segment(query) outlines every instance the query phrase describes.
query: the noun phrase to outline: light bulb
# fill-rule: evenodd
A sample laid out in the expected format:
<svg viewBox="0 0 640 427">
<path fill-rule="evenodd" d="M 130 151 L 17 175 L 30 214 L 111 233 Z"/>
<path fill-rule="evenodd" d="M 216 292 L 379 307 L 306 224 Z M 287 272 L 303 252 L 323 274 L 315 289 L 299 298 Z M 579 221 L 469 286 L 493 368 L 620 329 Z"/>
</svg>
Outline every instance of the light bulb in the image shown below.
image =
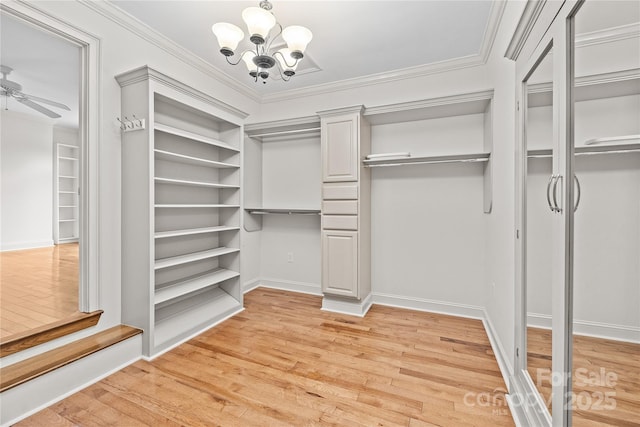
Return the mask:
<svg viewBox="0 0 640 427">
<path fill-rule="evenodd" d="M 217 23 L 212 26 L 212 32 L 216 35 L 221 53 L 226 56 L 232 56 L 239 43 L 244 37 L 243 31 L 238 27 L 232 24 L 226 23 Z"/>
<path fill-rule="evenodd" d="M 307 45 L 313 37 L 311 31 L 304 27 L 300 26 L 289 26 L 282 31 L 282 36 L 291 51 L 291 54 L 294 58 L 299 59 L 303 57 L 303 53 Z"/>
<path fill-rule="evenodd" d="M 257 66 L 253 61 L 254 56 L 255 58 L 255 54 L 252 52 L 246 52 L 243 56 L 243 58 L 242 58 L 245 63 L 247 67 L 248 71 L 256 71 L 257 67 Z"/>
<path fill-rule="evenodd" d="M 274 15 L 266 10 L 259 7 L 248 7 L 242 13 L 242 17 L 246 24 L 250 35 L 250 40 L 255 44 L 263 44 L 268 35 L 270 30 L 275 26 L 276 22 Z"/>
</svg>

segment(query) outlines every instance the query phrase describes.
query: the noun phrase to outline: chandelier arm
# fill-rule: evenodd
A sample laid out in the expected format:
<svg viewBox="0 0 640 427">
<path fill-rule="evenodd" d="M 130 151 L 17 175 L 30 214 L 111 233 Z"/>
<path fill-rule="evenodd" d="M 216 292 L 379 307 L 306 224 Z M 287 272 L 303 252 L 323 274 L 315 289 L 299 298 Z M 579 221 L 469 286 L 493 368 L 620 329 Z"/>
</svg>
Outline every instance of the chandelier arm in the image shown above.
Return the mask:
<svg viewBox="0 0 640 427">
<path fill-rule="evenodd" d="M 283 81 L 288 82 L 291 78 L 291 76 L 287 76 L 282 68 L 281 64 L 277 61 L 276 60 L 276 64 L 278 71 L 278 73 L 280 77 Z"/>
<path fill-rule="evenodd" d="M 253 50 L 251 49 L 247 49 L 239 55 L 239 59 L 238 61 L 234 63 L 235 62 L 230 61 L 228 56 L 225 56 L 225 57 L 227 61 L 230 65 L 237 65 L 242 61 L 245 54 L 249 52 L 253 52 Z"/>
<path fill-rule="evenodd" d="M 276 24 L 279 30 L 278 31 L 274 36 L 270 37 L 269 36 L 269 41 L 267 45 L 265 47 L 265 52 L 269 52 L 268 51 L 275 40 L 282 34 L 283 30 L 283 29 L 280 23 L 278 22 L 276 22 Z"/>
<path fill-rule="evenodd" d="M 293 68 L 297 65 L 300 60 L 301 59 L 295 59 L 294 57 L 294 62 L 293 64 L 289 64 L 286 57 L 279 51 L 275 51 L 273 55 L 274 58 L 278 55 L 282 58 L 287 67 L 292 68 Z"/>
</svg>

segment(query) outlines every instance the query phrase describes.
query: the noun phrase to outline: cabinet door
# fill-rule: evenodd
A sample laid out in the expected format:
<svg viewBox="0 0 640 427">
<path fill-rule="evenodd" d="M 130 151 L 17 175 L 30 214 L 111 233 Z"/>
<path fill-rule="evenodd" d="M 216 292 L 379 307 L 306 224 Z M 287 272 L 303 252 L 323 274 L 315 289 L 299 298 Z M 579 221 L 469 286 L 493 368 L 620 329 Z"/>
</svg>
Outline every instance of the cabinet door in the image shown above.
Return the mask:
<svg viewBox="0 0 640 427">
<path fill-rule="evenodd" d="M 322 236 L 322 249 L 323 253 L 322 266 L 322 289 L 325 294 L 329 294 L 352 297 L 358 297 L 358 259 L 357 255 L 358 245 L 358 233 L 354 231 L 323 231 Z"/>
<path fill-rule="evenodd" d="M 329 118 L 322 121 L 321 138 L 322 146 L 323 182 L 349 181 L 357 181 L 359 168 L 358 149 L 358 117 L 352 115 L 347 117 L 342 116 Z"/>
</svg>

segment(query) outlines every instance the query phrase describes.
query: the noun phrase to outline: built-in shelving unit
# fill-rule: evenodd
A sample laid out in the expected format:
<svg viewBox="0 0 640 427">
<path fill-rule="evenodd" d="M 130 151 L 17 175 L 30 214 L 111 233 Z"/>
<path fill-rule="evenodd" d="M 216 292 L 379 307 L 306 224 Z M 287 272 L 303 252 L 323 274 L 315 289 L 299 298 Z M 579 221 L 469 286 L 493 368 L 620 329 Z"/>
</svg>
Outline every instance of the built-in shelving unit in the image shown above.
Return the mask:
<svg viewBox="0 0 640 427">
<path fill-rule="evenodd" d="M 123 133 L 123 322 L 144 329 L 143 354 L 151 358 L 205 329 L 242 310 L 242 293 L 240 287 L 240 159 L 242 128 L 239 122 L 247 115 L 146 66 L 116 77 L 122 88 L 122 116 L 148 117 L 149 128 Z"/>
<path fill-rule="evenodd" d="M 293 119 L 245 125 L 245 154 L 244 229 L 251 232 L 261 230 L 263 225 L 263 217 L 267 215 L 317 216 L 320 212 L 320 172 L 319 168 L 320 134 L 320 120 L 318 115 Z"/>
<path fill-rule="evenodd" d="M 78 179 L 79 165 L 79 147 L 72 145 L 57 143 L 55 145 L 54 168 L 54 239 L 54 244 L 77 242 L 79 237 L 79 226 L 78 222 L 79 212 L 79 200 L 78 193 L 79 183 Z"/>
<path fill-rule="evenodd" d="M 409 102 L 370 107 L 365 108 L 364 116 L 372 126 L 372 151 L 376 153 L 362 160 L 363 166 L 371 168 L 392 166 L 429 165 L 459 163 L 479 163 L 484 165 L 482 171 L 484 182 L 484 213 L 490 213 L 492 206 L 492 168 L 491 163 L 492 139 L 492 108 L 493 90 L 488 90 Z M 382 152 L 385 148 L 394 152 L 386 155 Z M 463 131 L 468 131 L 468 137 L 460 135 Z M 394 153 L 399 150 L 407 150 L 407 153 Z"/>
</svg>

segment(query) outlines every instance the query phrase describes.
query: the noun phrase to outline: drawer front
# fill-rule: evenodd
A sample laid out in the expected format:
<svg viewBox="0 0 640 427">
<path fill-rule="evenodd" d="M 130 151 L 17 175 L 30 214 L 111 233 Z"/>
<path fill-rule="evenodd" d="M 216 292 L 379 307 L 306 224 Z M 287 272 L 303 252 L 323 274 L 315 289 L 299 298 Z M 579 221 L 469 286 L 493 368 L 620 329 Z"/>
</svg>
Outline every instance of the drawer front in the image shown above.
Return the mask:
<svg viewBox="0 0 640 427">
<path fill-rule="evenodd" d="M 322 210 L 323 214 L 338 215 L 356 215 L 358 212 L 358 204 L 357 200 L 324 200 L 322 204 Z"/>
<path fill-rule="evenodd" d="M 322 215 L 322 228 L 326 230 L 327 229 L 340 230 L 357 230 L 357 216 L 337 215 Z"/>
<path fill-rule="evenodd" d="M 323 199 L 328 200 L 352 200 L 358 198 L 358 186 L 355 184 L 345 184 L 342 183 L 338 184 L 325 184 L 323 187 Z"/>
</svg>

